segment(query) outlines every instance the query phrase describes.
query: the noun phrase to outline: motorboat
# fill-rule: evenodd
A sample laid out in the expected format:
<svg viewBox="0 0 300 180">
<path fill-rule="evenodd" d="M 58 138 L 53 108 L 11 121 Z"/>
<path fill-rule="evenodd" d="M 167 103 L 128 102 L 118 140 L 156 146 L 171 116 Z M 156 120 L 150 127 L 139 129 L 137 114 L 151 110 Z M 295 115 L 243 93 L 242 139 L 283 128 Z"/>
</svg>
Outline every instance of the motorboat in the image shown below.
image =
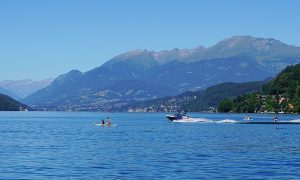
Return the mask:
<svg viewBox="0 0 300 180">
<path fill-rule="evenodd" d="M 171 121 L 178 120 L 187 119 L 190 117 L 186 115 L 186 112 L 188 111 L 184 110 L 185 111 L 181 110 L 179 111 L 173 115 L 166 115 L 167 118 Z"/>
</svg>

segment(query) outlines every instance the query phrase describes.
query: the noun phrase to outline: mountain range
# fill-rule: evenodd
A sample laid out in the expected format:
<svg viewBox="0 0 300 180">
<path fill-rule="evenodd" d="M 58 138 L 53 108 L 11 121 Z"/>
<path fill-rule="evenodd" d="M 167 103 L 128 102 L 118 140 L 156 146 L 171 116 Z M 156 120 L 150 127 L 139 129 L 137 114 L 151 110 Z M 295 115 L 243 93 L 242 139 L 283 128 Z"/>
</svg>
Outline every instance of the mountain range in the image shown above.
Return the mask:
<svg viewBox="0 0 300 180">
<path fill-rule="evenodd" d="M 211 47 L 206 48 L 201 46 L 194 49 L 176 49 L 158 52 L 145 50 L 136 50 L 121 54 L 109 60 L 99 67 L 83 73 L 77 70 L 73 70 L 57 78 L 47 87 L 34 93 L 28 97 L 24 99 L 24 102 L 32 106 L 56 110 L 108 110 L 118 108 L 128 104 L 162 97 L 175 95 L 187 91 L 203 90 L 210 86 L 226 82 L 239 82 L 260 81 L 269 77 L 273 77 L 288 65 L 295 64 L 300 62 L 300 48 L 285 44 L 277 40 L 270 38 L 257 38 L 249 36 L 235 36 L 224 40 Z"/>
</svg>

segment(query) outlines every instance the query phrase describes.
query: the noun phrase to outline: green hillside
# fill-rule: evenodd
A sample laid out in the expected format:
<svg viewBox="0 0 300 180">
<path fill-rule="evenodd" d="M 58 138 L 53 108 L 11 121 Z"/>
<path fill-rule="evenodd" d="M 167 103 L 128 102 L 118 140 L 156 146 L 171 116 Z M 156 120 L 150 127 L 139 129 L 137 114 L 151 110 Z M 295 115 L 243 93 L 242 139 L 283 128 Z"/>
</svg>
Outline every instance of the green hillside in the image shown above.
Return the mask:
<svg viewBox="0 0 300 180">
<path fill-rule="evenodd" d="M 187 102 L 183 103 L 182 108 L 191 111 L 195 112 L 200 111 L 208 110 L 210 107 L 213 108 L 217 107 L 219 103 L 223 100 L 227 98 L 234 98 L 245 93 L 253 92 L 258 90 L 263 86 L 264 82 L 262 81 L 254 81 L 256 82 L 240 83 L 224 83 L 214 86 L 210 87 L 206 90 L 197 98 Z"/>
<path fill-rule="evenodd" d="M 0 111 L 16 111 L 25 110 L 29 108 L 25 105 L 13 99 L 8 96 L 0 94 Z"/>
<path fill-rule="evenodd" d="M 222 112 L 227 112 L 231 111 L 236 112 L 273 112 L 296 113 L 300 113 L 300 64 L 287 66 L 277 77 L 265 85 L 263 87 L 261 91 L 241 96 L 234 99 L 227 99 L 221 102 L 218 109 Z"/>
<path fill-rule="evenodd" d="M 184 110 L 195 112 L 212 110 L 216 109 L 216 108 L 221 101 L 227 98 L 233 98 L 243 94 L 252 92 L 257 91 L 261 89 L 265 81 L 255 81 L 257 82 L 239 83 L 224 83 L 210 87 L 203 91 L 190 92 L 186 92 L 177 96 L 173 96 L 135 103 L 125 107 L 122 107 L 121 111 L 144 111 L 148 112 L 171 111 L 175 111 L 178 109 L 186 109 Z"/>
</svg>

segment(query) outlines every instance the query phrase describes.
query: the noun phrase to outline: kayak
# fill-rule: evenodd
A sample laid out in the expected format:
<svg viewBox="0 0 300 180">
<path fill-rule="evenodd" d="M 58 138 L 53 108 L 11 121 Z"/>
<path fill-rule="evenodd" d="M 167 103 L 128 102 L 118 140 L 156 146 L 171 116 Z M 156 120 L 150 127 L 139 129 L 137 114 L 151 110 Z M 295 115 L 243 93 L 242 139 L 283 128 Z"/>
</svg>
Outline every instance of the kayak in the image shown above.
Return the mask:
<svg viewBox="0 0 300 180">
<path fill-rule="evenodd" d="M 100 126 L 104 127 L 115 126 L 115 124 L 109 124 L 111 125 L 106 124 L 94 123 L 95 126 Z"/>
<path fill-rule="evenodd" d="M 107 124 L 106 124 L 94 123 L 95 126 L 111 126 Z"/>
</svg>

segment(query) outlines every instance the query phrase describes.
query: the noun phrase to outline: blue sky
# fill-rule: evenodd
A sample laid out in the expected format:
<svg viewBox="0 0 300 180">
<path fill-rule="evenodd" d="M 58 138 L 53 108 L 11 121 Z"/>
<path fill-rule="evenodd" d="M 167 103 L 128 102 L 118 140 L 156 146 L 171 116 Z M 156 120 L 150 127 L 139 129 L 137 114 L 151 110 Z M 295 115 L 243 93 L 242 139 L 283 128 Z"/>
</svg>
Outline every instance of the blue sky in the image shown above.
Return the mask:
<svg viewBox="0 0 300 180">
<path fill-rule="evenodd" d="M 114 56 L 127 51 L 139 48 L 159 51 L 167 49 L 180 48 L 194 48 L 201 45 L 208 47 L 213 45 L 219 41 L 234 35 L 249 35 L 259 37 L 269 37 L 277 39 L 285 43 L 300 46 L 300 10 L 300 1 L 295 0 L 182 0 L 93 0 L 0 0 L 0 57 L 1 65 L 0 80 L 14 80 L 27 78 L 38 80 L 50 77 L 54 77 L 74 69 L 86 71 L 99 66 Z"/>
</svg>

